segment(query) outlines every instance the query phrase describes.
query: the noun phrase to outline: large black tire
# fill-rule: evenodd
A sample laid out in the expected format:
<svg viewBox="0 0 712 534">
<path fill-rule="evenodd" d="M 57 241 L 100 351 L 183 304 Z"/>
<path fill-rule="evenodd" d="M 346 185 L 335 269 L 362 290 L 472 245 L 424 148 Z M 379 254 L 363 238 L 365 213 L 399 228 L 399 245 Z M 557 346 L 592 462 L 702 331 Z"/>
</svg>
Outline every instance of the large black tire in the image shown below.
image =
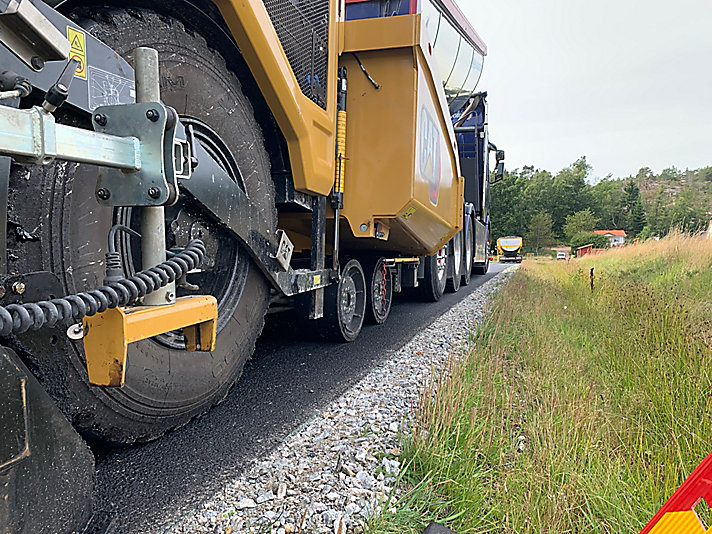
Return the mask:
<svg viewBox="0 0 712 534">
<path fill-rule="evenodd" d="M 471 216 L 466 216 L 465 228 L 463 232 L 464 247 L 463 248 L 463 261 L 461 282 L 463 286 L 468 286 L 471 280 L 474 258 L 474 251 L 475 243 L 474 228 Z"/>
<path fill-rule="evenodd" d="M 366 313 L 366 321 L 370 324 L 383 324 L 388 317 L 392 306 L 393 298 L 393 275 L 390 269 L 386 268 L 384 273 L 385 257 L 378 257 L 369 261 L 364 261 L 363 265 L 366 277 L 367 298 Z"/>
<path fill-rule="evenodd" d="M 463 232 L 459 232 L 450 240 L 448 259 L 448 277 L 446 287 L 446 291 L 454 293 L 460 290 L 461 284 L 462 263 L 463 253 Z"/>
<path fill-rule="evenodd" d="M 48 329 L 22 336 L 17 340 L 30 366 L 73 424 L 88 436 L 117 444 L 151 440 L 199 415 L 224 398 L 254 350 L 255 342 L 263 327 L 269 292 L 267 281 L 229 236 L 214 257 L 228 274 L 225 284 L 214 289 L 220 302 L 217 347 L 213 353 L 187 353 L 173 337 L 167 341 L 147 340 L 129 346 L 126 385 L 120 389 L 99 388 L 88 385 L 82 343 L 68 340 L 64 329 Z M 162 99 L 182 116 L 197 119 L 213 130 L 232 154 L 231 161 L 239 167 L 240 182 L 250 198 L 262 207 L 266 218 L 275 228 L 274 188 L 261 131 L 237 78 L 226 68 L 225 61 L 200 35 L 188 30 L 177 20 L 145 10 L 108 10 L 81 14 L 96 21 L 90 31 L 131 62 L 131 51 L 138 46 L 151 46 L 159 51 Z M 104 257 L 108 230 L 116 220 L 118 210 L 101 207 L 95 201 L 96 167 L 59 163 L 46 169 L 32 168 L 13 173 L 12 219 L 31 230 L 38 240 L 13 243 L 13 271 L 51 270 L 59 276 L 67 294 L 100 286 L 104 275 Z M 209 280 L 202 290 L 211 290 Z"/>
<path fill-rule="evenodd" d="M 424 279 L 420 282 L 419 286 L 421 298 L 428 302 L 437 302 L 442 296 L 445 290 L 447 279 L 447 261 L 449 245 L 445 245 L 440 251 L 432 256 L 424 257 Z"/>
<path fill-rule="evenodd" d="M 365 276 L 360 263 L 353 258 L 343 266 L 340 279 L 337 283 L 333 283 L 325 288 L 324 316 L 316 325 L 320 335 L 329 340 L 340 342 L 352 342 L 357 338 L 362 328 L 367 305 L 367 289 Z"/>
</svg>

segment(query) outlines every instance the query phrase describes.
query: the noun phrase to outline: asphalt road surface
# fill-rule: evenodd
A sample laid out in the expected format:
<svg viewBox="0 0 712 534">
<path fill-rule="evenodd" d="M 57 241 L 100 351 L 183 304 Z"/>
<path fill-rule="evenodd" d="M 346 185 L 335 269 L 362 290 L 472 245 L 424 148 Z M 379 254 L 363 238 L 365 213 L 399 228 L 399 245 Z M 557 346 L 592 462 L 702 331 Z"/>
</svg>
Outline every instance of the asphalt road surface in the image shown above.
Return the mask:
<svg viewBox="0 0 712 534">
<path fill-rule="evenodd" d="M 128 448 L 97 451 L 97 485 L 95 509 L 114 518 L 115 532 L 123 534 L 142 534 L 153 532 L 170 531 L 168 519 L 181 509 L 194 508 L 214 494 L 228 481 L 235 478 L 256 459 L 266 455 L 319 408 L 337 398 L 360 379 L 377 363 L 404 345 L 409 339 L 480 285 L 500 272 L 505 267 L 493 262 L 486 276 L 473 276 L 471 284 L 454 294 L 445 294 L 438 303 L 426 304 L 405 298 L 396 301 L 385 325 L 365 327 L 356 341 L 349 344 L 338 344 L 304 339 L 287 317 L 276 315 L 269 317 L 253 358 L 226 400 L 202 417 L 152 443 Z"/>
</svg>

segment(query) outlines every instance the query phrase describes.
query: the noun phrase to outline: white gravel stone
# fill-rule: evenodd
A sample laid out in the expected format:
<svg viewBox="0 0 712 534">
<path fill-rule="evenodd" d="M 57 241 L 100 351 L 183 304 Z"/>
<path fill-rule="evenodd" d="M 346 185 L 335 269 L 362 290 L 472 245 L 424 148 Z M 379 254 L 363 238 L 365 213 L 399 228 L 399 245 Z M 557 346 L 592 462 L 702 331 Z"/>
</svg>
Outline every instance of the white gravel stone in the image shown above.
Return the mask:
<svg viewBox="0 0 712 534">
<path fill-rule="evenodd" d="M 273 534 L 311 533 L 360 534 L 370 516 L 381 512 L 389 493 L 393 491 L 400 470 L 398 434 L 407 433 L 409 416 L 425 383 L 433 373 L 443 369 L 450 355 L 466 346 L 470 332 L 482 319 L 487 299 L 508 276 L 500 274 L 471 293 L 371 371 L 348 392 L 325 408 L 292 434 L 266 458 L 257 459 L 253 465 L 196 510 L 189 513 L 161 532 L 192 534 L 217 533 L 248 534 L 254 532 Z"/>
</svg>

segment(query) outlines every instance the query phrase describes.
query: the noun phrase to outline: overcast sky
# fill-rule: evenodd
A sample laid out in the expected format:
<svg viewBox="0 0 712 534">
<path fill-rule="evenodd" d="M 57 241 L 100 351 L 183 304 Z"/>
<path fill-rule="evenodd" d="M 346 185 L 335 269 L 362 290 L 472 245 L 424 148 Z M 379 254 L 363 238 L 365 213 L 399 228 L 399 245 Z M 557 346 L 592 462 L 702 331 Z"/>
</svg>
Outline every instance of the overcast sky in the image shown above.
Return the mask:
<svg viewBox="0 0 712 534">
<path fill-rule="evenodd" d="M 528 164 L 555 172 L 585 154 L 597 178 L 610 173 L 619 178 L 636 173 L 641 166 L 649 166 L 656 172 L 673 165 L 681 169 L 712 165 L 712 0 L 639 1 L 627 0 L 457 0 L 459 4 L 489 48 L 479 89 L 489 91 L 491 139 L 507 152 L 507 167 L 511 169 Z"/>
</svg>

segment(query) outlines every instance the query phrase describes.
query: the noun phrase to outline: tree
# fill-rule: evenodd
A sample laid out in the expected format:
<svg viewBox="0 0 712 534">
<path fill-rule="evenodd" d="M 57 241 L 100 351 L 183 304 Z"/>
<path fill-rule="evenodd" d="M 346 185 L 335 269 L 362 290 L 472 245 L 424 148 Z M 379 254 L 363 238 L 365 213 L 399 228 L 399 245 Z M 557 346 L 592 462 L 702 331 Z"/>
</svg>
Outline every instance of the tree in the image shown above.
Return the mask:
<svg viewBox="0 0 712 534">
<path fill-rule="evenodd" d="M 623 187 L 623 181 L 607 177 L 602 180 L 592 188 L 592 205 L 594 214 L 600 219 L 600 223 L 603 227 L 611 229 L 622 228 L 624 216 L 623 203 L 624 194 Z"/>
<path fill-rule="evenodd" d="M 599 222 L 599 219 L 593 214 L 589 208 L 587 208 L 566 217 L 566 221 L 563 228 L 564 234 L 569 241 L 576 233 L 584 232 L 590 232 L 594 230 Z"/>
<path fill-rule="evenodd" d="M 632 209 L 631 213 L 629 214 L 628 229 L 632 237 L 637 237 L 646 225 L 646 218 L 642 202 L 639 197 Z"/>
<path fill-rule="evenodd" d="M 634 235 L 641 230 L 645 223 L 640 196 L 640 191 L 634 180 L 630 179 L 626 183 L 624 187 L 624 207 L 623 205 L 624 214 L 623 229 L 630 235 Z M 634 213 L 637 204 L 640 204 L 640 209 L 636 219 Z M 642 213 L 642 224 L 638 224 L 641 222 L 640 217 Z"/>
<path fill-rule="evenodd" d="M 553 230 L 558 235 L 563 235 L 563 228 L 567 216 L 592 206 L 591 186 L 587 182 L 591 169 L 584 155 L 570 166 L 560 171 L 552 181 L 552 191 L 548 201 L 553 203 L 550 209 L 553 220 Z"/>
<path fill-rule="evenodd" d="M 640 240 L 641 242 L 650 239 L 654 237 L 654 233 L 649 225 L 646 225 L 637 236 Z"/>
<path fill-rule="evenodd" d="M 500 237 L 511 235 L 522 235 L 525 231 L 527 219 L 525 214 L 523 194 L 527 181 L 524 175 L 525 170 L 520 173 L 516 171 L 511 172 L 507 171 L 502 180 L 491 188 L 491 209 L 490 216 L 492 224 L 492 232 L 491 236 L 494 243 Z"/>
<path fill-rule="evenodd" d="M 541 212 L 533 216 L 530 221 L 529 230 L 526 235 L 526 241 L 529 247 L 534 250 L 535 254 L 539 254 L 539 249 L 543 247 L 550 246 L 554 243 L 554 236 L 552 228 L 553 222 L 551 215 L 546 212 Z"/>
</svg>

